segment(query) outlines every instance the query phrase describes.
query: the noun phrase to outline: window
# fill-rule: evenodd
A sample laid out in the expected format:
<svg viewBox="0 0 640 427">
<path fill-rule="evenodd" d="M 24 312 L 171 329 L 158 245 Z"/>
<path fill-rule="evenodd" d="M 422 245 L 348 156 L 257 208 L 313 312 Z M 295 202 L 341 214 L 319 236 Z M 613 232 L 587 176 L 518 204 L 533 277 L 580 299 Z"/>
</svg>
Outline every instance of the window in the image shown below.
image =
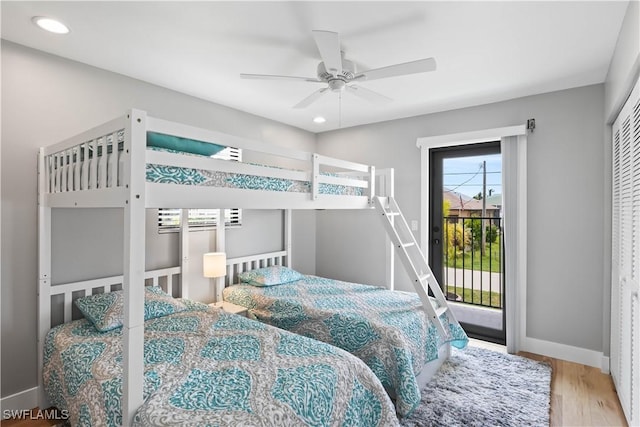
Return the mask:
<svg viewBox="0 0 640 427">
<path fill-rule="evenodd" d="M 236 208 L 223 210 L 215 209 L 188 209 L 188 215 L 189 227 L 190 231 L 212 230 L 218 223 L 218 216 L 221 211 L 224 216 L 225 226 L 230 227 L 239 227 L 242 223 L 242 210 Z M 178 231 L 180 224 L 180 208 L 163 208 L 158 210 L 158 229 L 160 233 Z M 228 147 L 211 157 L 223 160 L 238 161 L 242 161 L 242 152 L 240 148 Z"/>
</svg>

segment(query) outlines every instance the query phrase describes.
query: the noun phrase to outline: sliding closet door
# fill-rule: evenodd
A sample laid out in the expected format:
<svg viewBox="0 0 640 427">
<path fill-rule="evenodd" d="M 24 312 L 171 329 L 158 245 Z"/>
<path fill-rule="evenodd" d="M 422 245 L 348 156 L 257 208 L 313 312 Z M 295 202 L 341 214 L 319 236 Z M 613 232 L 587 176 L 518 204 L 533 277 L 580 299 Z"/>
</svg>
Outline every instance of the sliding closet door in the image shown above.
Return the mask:
<svg viewBox="0 0 640 427">
<path fill-rule="evenodd" d="M 611 370 L 622 406 L 630 425 L 640 425 L 640 305 L 638 299 L 640 287 L 640 82 L 639 82 L 613 125 L 612 182 L 612 245 Z"/>
</svg>

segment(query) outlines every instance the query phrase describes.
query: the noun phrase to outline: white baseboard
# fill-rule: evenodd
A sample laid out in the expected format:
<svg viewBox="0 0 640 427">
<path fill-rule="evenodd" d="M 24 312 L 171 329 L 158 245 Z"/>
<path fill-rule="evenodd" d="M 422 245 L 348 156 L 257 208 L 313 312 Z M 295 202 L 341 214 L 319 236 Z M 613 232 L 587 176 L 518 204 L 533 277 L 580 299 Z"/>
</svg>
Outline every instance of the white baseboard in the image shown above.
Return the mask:
<svg viewBox="0 0 640 427">
<path fill-rule="evenodd" d="M 602 356 L 601 365 L 601 371 L 605 374 L 610 374 L 610 358 L 607 356 Z"/>
<path fill-rule="evenodd" d="M 585 365 L 601 369 L 603 372 L 608 373 L 608 357 L 605 357 L 602 352 L 567 345 L 528 337 L 524 337 L 520 342 L 521 346 L 520 350 L 541 355 L 555 358 Z"/>
<path fill-rule="evenodd" d="M 4 412 L 4 410 L 17 410 L 32 409 L 38 406 L 38 387 L 33 387 L 35 388 L 28 389 L 3 398 L 1 400 L 0 406 Z"/>
</svg>

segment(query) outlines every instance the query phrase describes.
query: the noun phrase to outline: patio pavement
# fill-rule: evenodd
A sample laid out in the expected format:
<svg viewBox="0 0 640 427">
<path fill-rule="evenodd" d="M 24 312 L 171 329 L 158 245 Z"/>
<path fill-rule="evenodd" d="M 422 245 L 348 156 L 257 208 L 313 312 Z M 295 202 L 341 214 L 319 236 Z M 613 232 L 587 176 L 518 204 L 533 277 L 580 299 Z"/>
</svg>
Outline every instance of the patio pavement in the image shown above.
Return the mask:
<svg viewBox="0 0 640 427">
<path fill-rule="evenodd" d="M 448 303 L 457 320 L 460 322 L 482 326 L 493 329 L 502 330 L 502 309 L 489 308 L 462 303 L 450 301 Z"/>
<path fill-rule="evenodd" d="M 462 288 L 464 283 L 466 288 L 470 288 L 472 283 L 475 290 L 491 291 L 499 293 L 502 293 L 502 277 L 501 273 L 496 273 L 474 270 L 448 267 L 445 271 L 444 280 L 451 286 L 457 285 L 458 288 Z"/>
</svg>

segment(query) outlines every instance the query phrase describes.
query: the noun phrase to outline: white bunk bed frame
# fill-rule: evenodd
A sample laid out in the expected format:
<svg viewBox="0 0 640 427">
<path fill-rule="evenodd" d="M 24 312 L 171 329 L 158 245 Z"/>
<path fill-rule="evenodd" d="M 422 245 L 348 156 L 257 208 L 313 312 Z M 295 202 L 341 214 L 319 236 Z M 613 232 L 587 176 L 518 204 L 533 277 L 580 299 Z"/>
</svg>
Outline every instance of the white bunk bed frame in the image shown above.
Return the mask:
<svg viewBox="0 0 640 427">
<path fill-rule="evenodd" d="M 71 320 L 73 299 L 80 293 L 111 292 L 119 283 L 124 291 L 123 345 L 123 381 L 122 412 L 124 425 L 130 423 L 137 409 L 143 402 L 144 286 L 129 286 L 149 279 L 156 284 L 163 282 L 168 291 L 172 291 L 174 274 L 184 275 L 186 266 L 186 221 L 182 221 L 181 267 L 145 273 L 145 208 L 223 208 L 286 209 L 286 246 L 283 256 L 290 260 L 290 209 L 373 209 L 375 196 L 393 196 L 393 170 L 378 171 L 372 166 L 274 146 L 260 142 L 147 116 L 146 112 L 133 109 L 122 116 L 53 145 L 41 148 L 38 155 L 39 253 L 38 296 L 38 347 L 39 407 L 49 407 L 43 384 L 43 347 L 46 334 L 52 326 L 52 296 L 62 295 L 64 299 L 64 322 Z M 51 277 L 51 212 L 52 208 L 122 208 L 124 217 L 123 275 L 63 285 L 53 285 L 56 279 Z M 305 181 L 311 182 L 311 193 L 296 193 L 156 183 L 146 182 L 145 172 L 147 163 Z M 306 162 L 308 170 L 298 171 L 148 150 L 146 146 L 146 132 L 155 132 L 263 153 L 269 155 Z M 320 194 L 321 183 L 363 188 L 364 196 Z M 393 277 L 393 251 L 389 249 L 387 280 Z M 327 168 L 347 170 L 330 176 L 320 174 Z M 224 232 L 218 233 L 218 246 L 224 249 Z M 118 132 L 124 134 L 123 148 L 119 151 Z M 379 190 L 376 194 L 376 176 L 380 178 Z M 112 155 L 88 155 L 101 151 Z M 182 288 L 182 296 L 187 297 L 187 290 Z"/>
</svg>

